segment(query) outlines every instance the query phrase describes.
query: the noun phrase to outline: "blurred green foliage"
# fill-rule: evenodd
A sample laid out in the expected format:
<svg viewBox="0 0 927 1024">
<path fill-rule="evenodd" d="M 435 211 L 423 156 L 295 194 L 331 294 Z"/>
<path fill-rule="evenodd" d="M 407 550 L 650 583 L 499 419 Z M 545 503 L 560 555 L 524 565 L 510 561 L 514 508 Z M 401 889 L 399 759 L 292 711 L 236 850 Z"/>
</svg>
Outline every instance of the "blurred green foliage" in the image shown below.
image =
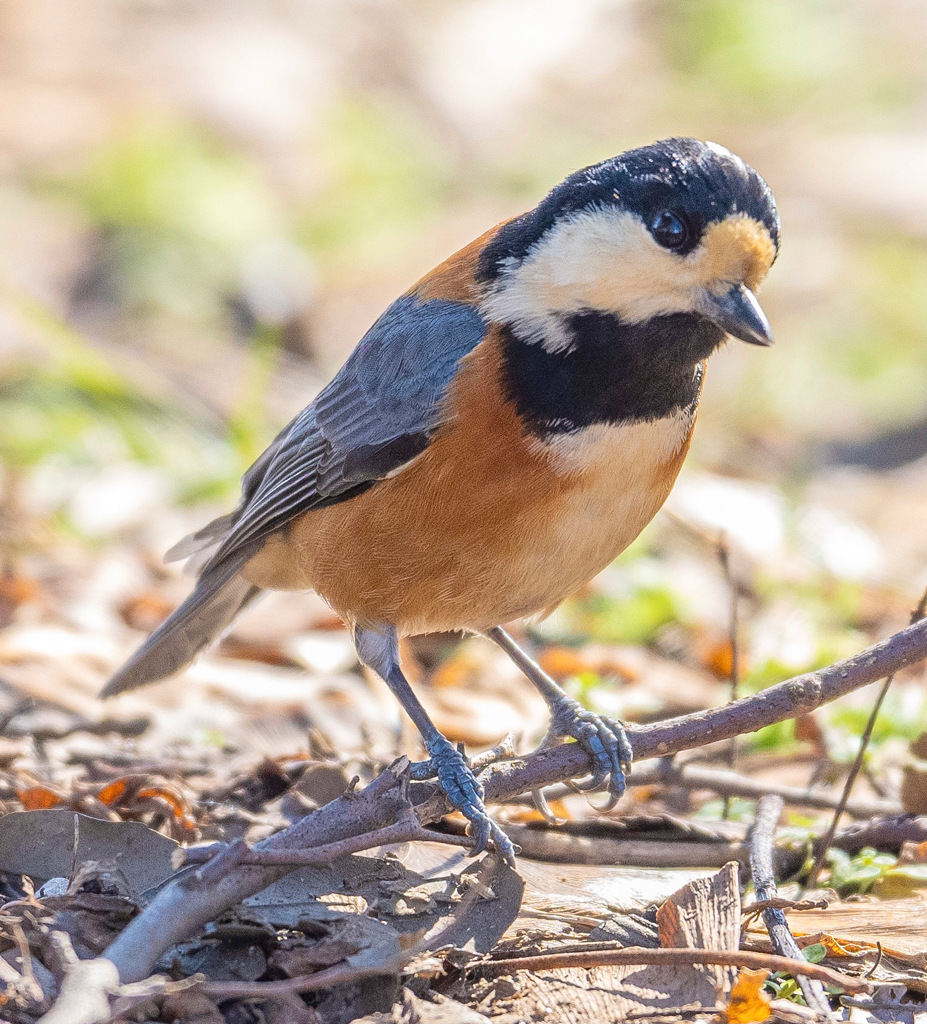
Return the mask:
<svg viewBox="0 0 927 1024">
<path fill-rule="evenodd" d="M 777 117 L 791 112 L 798 104 L 806 108 L 812 98 L 819 117 L 851 112 L 856 117 L 869 108 L 894 110 L 919 101 L 919 75 L 879 58 L 882 39 L 838 0 L 696 0 L 685 4 L 664 0 L 656 6 L 656 17 L 666 54 L 674 70 L 674 83 L 689 103 L 710 107 L 723 105 L 729 115 Z"/>
<path fill-rule="evenodd" d="M 85 441 L 87 433 L 115 426 L 125 439 L 127 452 L 133 457 L 145 459 L 150 456 L 150 447 L 144 440 L 145 426 L 153 412 L 152 404 L 144 399 L 136 384 L 123 378 L 93 348 L 79 333 L 30 296 L 8 290 L 5 297 L 8 305 L 40 336 L 47 350 L 47 359 L 39 366 L 29 362 L 7 371 L 0 380 L 0 395 L 4 413 L 0 420 L 0 452 L 8 465 L 30 465 L 50 455 L 84 459 L 87 452 Z"/>
<path fill-rule="evenodd" d="M 36 175 L 31 183 L 37 193 L 76 209 L 96 236 L 95 279 L 79 285 L 97 291 L 90 300 L 112 306 L 112 316 L 135 323 L 170 321 L 184 324 L 182 332 L 158 329 L 163 344 L 182 353 L 192 331 L 234 333 L 230 299 L 240 291 L 244 261 L 258 243 L 290 235 L 291 218 L 253 161 L 204 128 L 183 122 L 161 123 L 118 135 L 74 175 Z M 111 360 L 77 329 L 33 297 L 11 291 L 6 300 L 46 350 L 49 358 L 6 371 L 0 386 L 5 413 L 0 428 L 0 451 L 9 465 L 29 465 L 50 457 L 87 467 L 127 458 L 165 467 L 181 501 L 220 495 L 230 499 L 241 470 L 260 453 L 276 426 L 268 422 L 264 399 L 277 362 L 279 330 L 256 320 L 248 337 L 243 391 L 226 424 L 156 380 L 116 370 Z"/>
<path fill-rule="evenodd" d="M 222 315 L 224 299 L 238 286 L 243 255 L 257 241 L 287 233 L 288 214 L 259 169 L 257 163 L 202 127 L 183 122 L 160 122 L 120 134 L 98 152 L 77 175 L 37 178 L 36 188 L 71 203 L 100 235 L 109 274 L 114 275 L 118 301 L 127 313 L 169 312 L 179 317 L 203 319 Z"/>
<path fill-rule="evenodd" d="M 140 385 L 140 381 L 124 377 L 77 331 L 34 298 L 6 288 L 6 304 L 41 338 L 47 356 L 40 364 L 30 361 L 8 369 L 0 378 L 0 457 L 5 468 L 19 470 L 51 462 L 63 467 L 84 467 L 88 472 L 114 462 L 129 460 L 169 468 L 178 501 L 197 501 L 226 495 L 240 468 L 236 451 L 222 434 L 198 431 L 196 444 L 190 431 L 198 426 Z M 70 530 L 66 517 L 59 524 Z"/>
<path fill-rule="evenodd" d="M 630 587 L 626 596 L 615 597 L 602 593 L 592 592 L 570 599 L 563 607 L 559 618 L 565 627 L 564 632 L 567 639 L 571 636 L 608 644 L 643 644 L 652 642 L 662 626 L 679 621 L 681 611 L 678 596 L 666 585 L 659 586 L 646 583 Z"/>
<path fill-rule="evenodd" d="M 445 151 L 436 146 L 425 125 L 402 106 L 385 104 L 370 97 L 356 95 L 336 102 L 321 121 L 316 137 L 319 143 L 313 153 L 323 168 L 324 182 L 312 204 L 298 214 L 297 234 L 323 262 L 338 265 L 392 263 L 415 241 L 415 231 L 427 218 L 436 216 L 462 190 Z"/>
</svg>

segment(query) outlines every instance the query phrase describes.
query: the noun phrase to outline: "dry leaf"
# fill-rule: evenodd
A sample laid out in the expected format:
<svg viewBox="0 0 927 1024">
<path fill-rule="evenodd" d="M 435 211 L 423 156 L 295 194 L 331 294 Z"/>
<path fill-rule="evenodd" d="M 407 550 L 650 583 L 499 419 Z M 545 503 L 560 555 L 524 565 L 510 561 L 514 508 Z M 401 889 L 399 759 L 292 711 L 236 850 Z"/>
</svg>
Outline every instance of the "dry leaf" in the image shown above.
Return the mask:
<svg viewBox="0 0 927 1024">
<path fill-rule="evenodd" d="M 848 956 L 874 949 L 880 944 L 885 952 L 895 956 L 923 961 L 927 946 L 923 925 L 927 904 L 923 896 L 894 900 L 865 899 L 833 902 L 824 910 L 786 911 L 790 928 L 802 947 L 811 942 L 821 942 L 834 956 Z"/>
<path fill-rule="evenodd" d="M 53 808 L 60 806 L 67 801 L 62 795 L 44 786 L 37 785 L 16 790 L 16 795 L 25 811 L 29 811 Z"/>
<path fill-rule="evenodd" d="M 16 610 L 20 605 L 32 602 L 37 598 L 39 591 L 37 582 L 33 578 L 3 572 L 0 576 L 0 628 L 10 622 Z"/>
<path fill-rule="evenodd" d="M 727 1024 L 751 1024 L 767 1020 L 771 1015 L 771 998 L 762 989 L 768 975 L 768 971 L 741 968 L 730 993 L 726 1010 Z"/>
<path fill-rule="evenodd" d="M 164 818 L 169 825 L 172 837 L 179 840 L 196 838 L 197 829 L 188 801 L 176 786 L 160 778 L 141 775 L 130 775 L 118 779 L 106 785 L 96 793 L 96 799 L 114 810 L 125 820 L 140 820 L 144 817 L 153 814 Z"/>
<path fill-rule="evenodd" d="M 129 626 L 142 632 L 152 632 L 175 609 L 176 603 L 157 591 L 147 591 L 142 593 L 131 596 L 119 606 L 118 611 L 124 622 Z"/>
<path fill-rule="evenodd" d="M 920 864 L 927 863 L 927 841 L 919 843 L 909 842 L 903 843 L 899 853 L 898 864 L 911 864 L 915 863 Z"/>
<path fill-rule="evenodd" d="M 557 681 L 561 682 L 572 676 L 577 676 L 594 671 L 594 664 L 578 650 L 574 648 L 559 646 L 552 646 L 545 649 L 538 659 L 540 666 Z"/>
</svg>

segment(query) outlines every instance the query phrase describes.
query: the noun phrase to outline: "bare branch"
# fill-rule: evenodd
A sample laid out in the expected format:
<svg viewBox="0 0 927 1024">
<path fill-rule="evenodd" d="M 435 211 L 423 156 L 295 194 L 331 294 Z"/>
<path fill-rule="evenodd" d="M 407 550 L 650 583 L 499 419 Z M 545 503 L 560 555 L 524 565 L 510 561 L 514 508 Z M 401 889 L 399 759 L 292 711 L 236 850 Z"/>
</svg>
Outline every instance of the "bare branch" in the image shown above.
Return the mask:
<svg viewBox="0 0 927 1024">
<path fill-rule="evenodd" d="M 927 620 L 922 620 L 847 660 L 818 671 L 806 673 L 725 706 L 630 731 L 638 759 L 661 756 L 727 739 L 810 711 L 871 682 L 927 658 Z M 164 950 L 192 935 L 221 912 L 262 889 L 293 868 L 288 865 L 237 865 L 217 880 L 205 884 L 196 870 L 186 869 L 174 877 L 108 948 L 104 956 L 115 965 L 123 983 L 145 979 Z M 360 792 L 347 794 L 258 845 L 261 850 L 303 850 L 341 841 L 390 826 L 407 814 L 410 800 L 422 825 L 439 819 L 449 808 L 444 796 L 433 784 L 408 784 L 407 763 L 402 758 Z M 492 764 L 483 775 L 487 801 L 496 802 L 590 772 L 586 755 L 577 743 L 569 743 L 502 764 Z"/>
<path fill-rule="evenodd" d="M 650 948 L 623 947 L 614 949 L 565 952 L 549 952 L 516 958 L 484 961 L 467 966 L 466 971 L 488 978 L 494 978 L 524 970 L 538 971 L 565 968 L 590 968 L 600 966 L 621 966 L 683 964 L 705 964 L 762 969 L 772 972 L 784 971 L 796 976 L 813 978 L 830 985 L 840 986 L 846 992 L 870 991 L 871 987 L 868 982 L 804 960 L 770 954 L 739 950 L 709 950 L 689 948 Z"/>
<path fill-rule="evenodd" d="M 323 865 L 343 857 L 383 845 L 427 841 L 467 848 L 474 844 L 468 836 L 443 833 L 424 828 L 413 812 L 391 825 L 350 838 L 310 848 L 273 850 L 252 848 L 243 842 L 233 847 L 223 843 L 192 849 L 186 852 L 185 865 L 216 864 L 227 850 L 234 850 L 234 857 L 221 873 L 226 874 L 231 867 L 241 864 L 253 865 L 298 867 Z M 205 871 L 200 876 L 206 878 Z"/>
<path fill-rule="evenodd" d="M 738 796 L 756 799 L 768 794 L 781 796 L 788 806 L 832 810 L 838 805 L 839 797 L 822 789 L 783 785 L 767 780 L 754 779 L 740 773 L 693 763 L 682 764 L 668 759 L 662 759 L 652 764 L 636 765 L 628 780 L 628 786 L 647 786 L 660 785 L 680 787 L 689 790 L 708 790 L 722 796 Z M 845 812 L 858 819 L 901 814 L 900 801 L 873 797 L 848 800 Z M 575 792 L 575 784 L 558 784 L 543 792 L 547 800 L 556 800 Z M 520 796 L 512 801 L 532 806 L 532 799 L 528 796 Z"/>
</svg>

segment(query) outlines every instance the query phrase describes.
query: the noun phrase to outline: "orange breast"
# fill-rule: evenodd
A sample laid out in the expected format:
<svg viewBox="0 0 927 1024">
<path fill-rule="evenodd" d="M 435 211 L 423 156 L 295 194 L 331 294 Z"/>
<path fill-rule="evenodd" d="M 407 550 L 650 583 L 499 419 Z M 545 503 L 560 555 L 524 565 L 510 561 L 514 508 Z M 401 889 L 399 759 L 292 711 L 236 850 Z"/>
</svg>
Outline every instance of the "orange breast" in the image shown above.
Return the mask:
<svg viewBox="0 0 927 1024">
<path fill-rule="evenodd" d="M 545 445 L 524 433 L 512 407 L 501 399 L 497 338 L 493 332 L 465 359 L 447 397 L 452 416 L 423 454 L 396 475 L 345 502 L 309 512 L 275 537 L 249 562 L 244 575 L 256 585 L 271 589 L 315 589 L 349 622 L 393 624 L 404 634 L 436 630 L 481 629 L 552 608 L 602 569 L 633 540 L 664 502 L 687 451 L 693 416 L 627 427 L 597 428 Z"/>
</svg>

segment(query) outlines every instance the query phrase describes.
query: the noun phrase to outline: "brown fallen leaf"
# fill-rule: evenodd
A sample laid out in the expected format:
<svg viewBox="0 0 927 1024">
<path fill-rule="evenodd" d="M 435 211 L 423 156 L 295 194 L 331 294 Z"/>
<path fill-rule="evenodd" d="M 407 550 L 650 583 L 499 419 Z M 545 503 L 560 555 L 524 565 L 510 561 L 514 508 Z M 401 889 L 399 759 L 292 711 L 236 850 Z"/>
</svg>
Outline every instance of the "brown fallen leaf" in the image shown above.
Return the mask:
<svg viewBox="0 0 927 1024">
<path fill-rule="evenodd" d="M 160 778 L 143 775 L 128 775 L 107 784 L 95 794 L 96 798 L 105 805 L 114 809 L 123 820 L 139 820 L 152 815 L 163 818 L 168 825 L 172 838 L 179 840 L 189 840 L 198 837 L 198 829 L 192 813 L 189 801 L 177 785 Z"/>
<path fill-rule="evenodd" d="M 63 806 L 66 798 L 60 793 L 45 786 L 36 785 L 14 790 L 24 810 L 29 811 Z"/>
<path fill-rule="evenodd" d="M 16 611 L 21 605 L 34 602 L 39 597 L 39 587 L 37 581 L 29 577 L 8 572 L 2 572 L 0 576 L 0 628 L 8 624 L 12 619 Z"/>
<path fill-rule="evenodd" d="M 848 943 L 873 948 L 879 942 L 886 951 L 890 950 L 904 956 L 923 956 L 927 951 L 927 938 L 924 933 L 924 919 L 927 914 L 927 897 L 918 896 L 906 899 L 878 900 L 870 898 L 831 902 L 826 909 L 786 912 L 790 927 L 797 938 L 825 933 L 833 938 L 834 942 L 848 948 Z"/>
<path fill-rule="evenodd" d="M 177 785 L 156 776 L 140 775 L 126 775 L 103 785 L 76 784 L 68 791 L 37 784 L 18 787 L 15 792 L 25 811 L 65 808 L 97 818 L 109 820 L 142 821 L 147 818 L 158 818 L 164 821 L 172 838 L 179 840 L 190 840 L 197 837 L 198 829 L 192 814 L 190 802 Z"/>
<path fill-rule="evenodd" d="M 731 678 L 733 663 L 733 652 L 730 637 L 710 630 L 697 630 L 694 641 L 694 653 L 697 661 L 721 681 L 726 681 Z M 741 678 L 748 673 L 748 664 L 745 655 L 742 651 L 738 659 L 738 670 Z"/>
</svg>

